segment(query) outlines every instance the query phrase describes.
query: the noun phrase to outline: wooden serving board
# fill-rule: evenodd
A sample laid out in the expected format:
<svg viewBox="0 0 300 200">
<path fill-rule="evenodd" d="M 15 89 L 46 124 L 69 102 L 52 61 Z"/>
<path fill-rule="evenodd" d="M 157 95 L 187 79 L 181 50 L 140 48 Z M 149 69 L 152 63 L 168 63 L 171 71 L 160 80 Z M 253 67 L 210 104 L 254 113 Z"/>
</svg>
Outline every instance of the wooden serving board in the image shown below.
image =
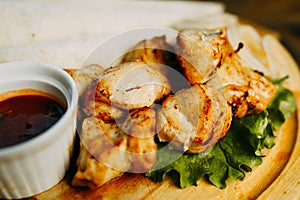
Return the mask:
<svg viewBox="0 0 300 200">
<path fill-rule="evenodd" d="M 124 200 L 141 199 L 151 200 L 170 199 L 243 199 L 300 199 L 300 116 L 300 73 L 297 64 L 292 62 L 283 69 L 279 69 L 282 75 L 290 75 L 287 85 L 293 92 L 297 101 L 297 113 L 288 120 L 277 134 L 276 144 L 272 149 L 267 151 L 262 165 L 255 167 L 253 171 L 246 174 L 244 181 L 237 181 L 227 182 L 227 187 L 223 190 L 218 189 L 203 178 L 198 182 L 198 186 L 192 186 L 185 189 L 179 189 L 170 179 L 166 180 L 162 183 L 156 183 L 140 174 L 127 174 L 93 191 L 85 188 L 73 188 L 70 183 L 76 167 L 75 158 L 71 163 L 71 167 L 63 180 L 51 189 L 27 199 L 47 200 L 52 199 L 63 200 L 67 199 L 82 200 L 91 200 L 98 199 L 102 200 L 111 199 L 120 199 Z M 76 0 L 71 2 L 80 7 L 87 6 L 85 1 Z M 259 27 L 260 31 L 265 32 L 270 32 L 263 27 Z M 134 3 L 126 4 L 129 8 L 134 7 Z M 154 5 L 157 11 L 157 4 L 152 4 L 150 2 L 148 6 Z M 65 57 L 61 52 L 61 46 L 58 47 L 61 56 Z M 186 16 L 191 17 L 191 12 L 187 12 Z M 53 56 L 46 62 L 55 60 Z M 170 11 L 172 17 L 177 16 L 173 14 L 173 10 Z M 95 3 L 97 6 L 102 7 L 102 2 L 99 4 Z M 28 0 L 26 1 L 34 3 L 36 0 Z M 32 7 L 40 6 L 43 7 L 43 4 L 39 4 Z M 64 5 L 64 0 L 58 1 Z M 69 9 L 63 9 L 63 14 Z M 166 13 L 166 10 L 161 10 L 161 13 Z M 77 11 L 76 5 L 72 10 Z M 63 63 L 59 63 L 60 65 L 67 66 Z M 159 19 L 163 17 L 156 15 Z M 54 2 L 49 0 L 44 2 L 50 2 Z M 156 25 L 158 20 L 154 20 Z M 81 3 L 78 5 L 73 2 Z M 4 2 L 6 5 L 10 2 Z M 128 11 L 122 9 L 125 13 Z M 20 9 L 24 7 L 16 7 Z M 145 7 L 148 11 L 149 7 Z M 51 8 L 55 5 L 50 5 Z M 100 17 L 95 19 L 99 20 Z"/>
<path fill-rule="evenodd" d="M 299 130 L 300 120 L 298 116 L 300 116 L 300 75 L 298 67 L 296 63 L 293 62 L 285 68 L 279 70 L 282 75 L 289 75 L 286 86 L 292 90 L 297 100 L 297 111 L 283 126 L 277 134 L 276 144 L 272 149 L 265 152 L 266 156 L 263 160 L 263 164 L 257 167 L 251 172 L 246 174 L 246 178 L 242 181 L 236 181 L 228 182 L 226 189 L 222 190 L 218 189 L 203 178 L 199 180 L 198 186 L 192 186 L 185 189 L 180 189 L 170 180 L 166 180 L 162 183 L 155 183 L 149 179 L 140 174 L 127 174 L 93 191 L 85 188 L 75 188 L 70 186 L 70 181 L 74 172 L 75 161 L 72 161 L 72 166 L 64 180 L 51 189 L 41 194 L 35 196 L 31 198 L 40 200 L 53 199 L 76 199 L 80 200 L 101 199 L 123 199 L 121 200 L 142 199 L 156 200 L 163 199 L 258 199 L 300 199 L 300 132 Z"/>
<path fill-rule="evenodd" d="M 49 199 L 76 199 L 80 200 L 97 199 L 151 199 L 155 200 L 162 199 L 220 199 L 218 198 L 227 199 L 254 199 L 258 197 L 262 194 L 261 198 L 271 197 L 269 199 L 284 199 L 280 197 L 287 195 L 290 197 L 300 196 L 299 189 L 299 182 L 300 178 L 299 169 L 299 165 L 300 160 L 297 158 L 299 154 L 299 138 L 297 139 L 295 147 L 295 141 L 297 136 L 298 130 L 296 125 L 298 119 L 295 114 L 282 128 L 276 140 L 276 146 L 269 151 L 264 159 L 263 164 L 255 168 L 252 172 L 247 174 L 246 178 L 242 181 L 237 181 L 229 182 L 225 190 L 220 190 L 208 182 L 204 179 L 199 180 L 199 184 L 197 187 L 193 186 L 183 189 L 176 187 L 171 180 L 167 180 L 162 183 L 155 183 L 142 175 L 138 174 L 126 174 L 120 178 L 113 181 L 93 191 L 83 188 L 75 188 L 70 186 L 70 182 L 72 174 L 72 170 L 67 174 L 66 178 L 53 188 L 32 198 L 44 200 Z M 297 100 L 300 102 L 300 95 Z"/>
</svg>

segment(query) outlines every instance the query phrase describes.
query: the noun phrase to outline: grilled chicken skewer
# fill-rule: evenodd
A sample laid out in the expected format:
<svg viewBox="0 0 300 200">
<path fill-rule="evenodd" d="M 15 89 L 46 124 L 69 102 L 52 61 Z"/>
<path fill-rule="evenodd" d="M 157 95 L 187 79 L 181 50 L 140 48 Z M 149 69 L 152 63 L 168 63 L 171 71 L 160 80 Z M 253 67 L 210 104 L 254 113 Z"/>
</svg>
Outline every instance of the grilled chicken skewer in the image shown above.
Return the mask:
<svg viewBox="0 0 300 200">
<path fill-rule="evenodd" d="M 92 64 L 85 67 L 81 69 L 65 69 L 66 72 L 70 74 L 72 78 L 76 81 L 78 89 L 79 96 L 82 96 L 84 92 L 85 92 L 92 81 L 98 78 L 100 74 L 104 71 L 104 68 L 101 66 L 96 64 Z"/>
<path fill-rule="evenodd" d="M 87 89 L 82 97 L 84 116 L 89 118 L 84 119 L 81 132 L 80 153 L 78 160 L 77 159 L 78 170 L 73 179 L 72 184 L 75 186 L 87 186 L 91 188 L 100 186 L 120 176 L 125 172 L 129 171 L 139 173 L 143 173 L 149 171 L 155 163 L 156 158 L 157 146 L 154 140 L 154 133 L 156 121 L 156 112 L 149 107 L 155 102 L 170 92 L 168 81 L 160 72 L 141 61 L 131 61 L 112 68 L 106 69 Z"/>
<path fill-rule="evenodd" d="M 188 31 L 182 31 L 178 36 L 177 52 L 179 53 L 179 60 L 185 59 L 182 65 L 184 69 L 184 73 L 191 84 L 207 84 L 223 93 L 228 102 L 233 107 L 233 113 L 235 117 L 242 117 L 248 114 L 256 114 L 266 109 L 272 98 L 276 90 L 276 86 L 263 76 L 263 74 L 254 70 L 247 66 L 243 65 L 237 53 L 239 49 L 235 50 L 229 44 L 225 31 L 223 30 L 211 32 L 208 34 L 204 31 L 186 30 Z M 208 74 L 210 69 L 215 70 Z M 194 42 L 200 40 L 201 42 L 196 43 Z M 238 48 L 242 47 L 242 44 L 238 47 Z"/>
<path fill-rule="evenodd" d="M 229 44 L 224 30 L 210 32 L 189 30 L 180 32 L 177 39 L 178 43 L 176 49 L 184 74 L 188 80 L 193 86 L 189 89 L 185 89 L 178 92 L 173 96 L 169 96 L 163 103 L 163 108 L 158 114 L 158 122 L 157 129 L 160 140 L 170 142 L 173 147 L 191 153 L 200 153 L 205 152 L 225 136 L 230 126 L 232 117 L 242 117 L 246 115 L 259 113 L 266 109 L 276 91 L 276 86 L 274 85 L 260 73 L 255 71 L 248 67 L 243 66 L 237 54 Z"/>
<path fill-rule="evenodd" d="M 276 90 L 275 86 L 261 74 L 243 65 L 238 56 L 228 42 L 225 30 L 208 32 L 202 31 L 182 31 L 178 36 L 176 49 L 183 73 L 192 86 L 181 89 L 171 95 L 168 73 L 158 65 L 165 63 L 162 54 L 155 55 L 156 51 L 150 51 L 146 46 L 159 39 L 142 42 L 144 49 L 126 55 L 123 63 L 118 66 L 107 69 L 99 76 L 87 90 L 83 96 L 86 116 L 91 117 L 84 120 L 82 128 L 81 147 L 78 163 L 78 170 L 73 180 L 73 185 L 82 185 L 92 187 L 96 187 L 104 184 L 128 171 L 141 173 L 150 170 L 154 164 L 156 157 L 157 147 L 154 141 L 155 130 L 160 140 L 169 142 L 173 148 L 195 154 L 202 153 L 213 147 L 217 142 L 225 136 L 230 126 L 232 117 L 242 117 L 246 115 L 258 113 L 266 109 Z M 158 100 L 163 100 L 162 107 L 156 112 L 150 108 Z M 165 44 L 157 42 L 161 45 Z"/>
<path fill-rule="evenodd" d="M 105 103 L 110 104 L 116 107 L 129 110 L 144 107 L 146 106 L 149 107 L 156 101 L 169 94 L 170 92 L 170 87 L 167 78 L 164 76 L 157 70 L 145 63 L 139 60 L 136 60 L 131 62 L 127 62 L 118 66 L 107 69 L 101 75 L 98 80 L 97 87 L 95 95 L 96 99 Z"/>
<path fill-rule="evenodd" d="M 179 90 L 175 95 L 171 95 L 162 103 L 162 109 L 158 112 L 157 123 L 157 130 L 160 141 L 168 141 L 174 148 L 196 154 L 205 152 L 216 144 L 216 142 L 225 136 L 230 126 L 232 116 L 230 107 L 220 93 L 215 89 L 207 87 L 207 85 L 203 85 L 195 84 L 194 86 L 188 89 Z"/>
<path fill-rule="evenodd" d="M 155 116 L 155 111 L 150 108 L 143 108 L 134 110 L 130 113 L 124 123 L 120 124 L 113 122 L 107 122 L 95 117 L 86 118 L 83 123 L 80 138 L 80 153 L 77 162 L 78 169 L 72 181 L 72 186 L 86 186 L 93 188 L 100 186 L 122 175 L 123 173 L 128 171 L 138 173 L 144 173 L 148 171 L 153 167 L 156 158 L 157 146 L 154 141 L 156 117 Z"/>
<path fill-rule="evenodd" d="M 80 111 L 83 112 L 82 116 L 86 116 L 89 117 L 94 116 L 102 120 L 107 121 L 111 121 L 119 119 L 123 117 L 126 113 L 126 111 L 122 109 L 118 108 L 100 100 L 95 94 L 97 93 L 97 89 L 98 79 L 94 80 L 96 81 L 93 81 L 85 92 L 83 96 L 81 96 L 80 101 Z"/>
<path fill-rule="evenodd" d="M 150 108 L 145 107 L 138 109 L 132 110 L 129 114 L 126 120 L 122 123 L 120 127 L 123 132 L 127 134 L 127 153 L 130 157 L 130 167 L 129 171 L 136 173 L 144 173 L 149 171 L 153 166 L 156 160 L 157 146 L 154 140 L 155 133 L 156 117 L 156 112 Z"/>
<path fill-rule="evenodd" d="M 170 87 L 167 78 L 163 75 L 157 69 L 153 67 L 153 63 L 151 66 L 140 60 L 135 60 L 133 61 L 127 62 L 118 66 L 107 69 L 100 75 L 98 79 L 93 82 L 83 96 L 80 102 L 82 105 L 82 109 L 86 116 L 96 116 L 103 120 L 115 120 L 123 117 L 130 110 L 145 107 L 150 107 L 154 103 L 170 93 Z"/>
<path fill-rule="evenodd" d="M 168 79 L 170 86 L 172 92 L 175 92 L 181 89 L 186 88 L 191 86 L 181 72 L 182 70 L 177 60 L 174 47 L 167 42 L 165 36 L 158 36 L 160 37 L 155 37 L 147 40 L 143 40 L 135 45 L 123 58 L 122 63 L 135 60 L 141 60 L 159 71 Z"/>
<path fill-rule="evenodd" d="M 163 75 L 167 76 L 167 68 L 163 67 L 163 65 L 169 66 L 173 64 L 174 63 L 170 63 L 176 60 L 175 53 L 173 56 L 170 52 L 174 52 L 174 47 L 167 43 L 166 41 L 166 37 L 165 36 L 161 36 L 159 37 L 155 37 L 151 39 L 147 40 L 143 40 L 135 45 L 132 49 L 132 50 L 125 54 L 122 60 L 122 63 L 135 60 L 141 60 L 146 63 L 152 65 L 150 64 L 154 64 L 153 67 L 160 71 Z"/>
<path fill-rule="evenodd" d="M 130 164 L 128 156 L 126 153 L 127 141 L 126 135 L 123 134 L 115 123 L 105 123 L 104 121 L 100 120 L 95 117 L 90 117 L 92 118 L 87 118 L 83 121 L 81 134 L 80 135 L 80 151 L 79 156 L 77 160 L 77 164 L 78 168 L 76 173 L 73 178 L 72 183 L 73 186 L 87 186 L 90 188 L 95 188 L 104 184 L 122 175 L 126 171 L 130 168 Z"/>
<path fill-rule="evenodd" d="M 210 80 L 207 84 L 212 85 L 217 89 L 223 93 L 228 102 L 232 106 L 233 116 L 240 118 L 248 115 L 257 114 L 265 110 L 271 101 L 277 89 L 277 87 L 266 78 L 259 72 L 253 70 L 247 67 L 243 66 L 237 54 L 234 53 L 226 57 L 223 64 L 217 72 L 215 77 Z"/>
<path fill-rule="evenodd" d="M 224 30 L 204 31 L 189 30 L 187 31 L 183 31 L 178 34 L 176 48 L 175 46 L 177 56 L 183 70 L 183 73 L 189 82 L 193 85 L 197 83 L 204 83 L 210 79 L 214 76 L 218 67 L 220 67 L 225 56 L 226 52 L 224 52 L 224 46 L 226 42 L 225 32 Z"/>
</svg>

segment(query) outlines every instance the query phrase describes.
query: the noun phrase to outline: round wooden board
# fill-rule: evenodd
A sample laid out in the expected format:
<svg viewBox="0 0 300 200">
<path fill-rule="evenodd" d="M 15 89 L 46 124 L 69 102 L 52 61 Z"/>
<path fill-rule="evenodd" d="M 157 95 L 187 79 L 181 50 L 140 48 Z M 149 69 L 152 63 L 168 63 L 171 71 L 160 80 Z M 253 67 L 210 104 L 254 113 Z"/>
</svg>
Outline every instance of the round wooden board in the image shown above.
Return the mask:
<svg viewBox="0 0 300 200">
<path fill-rule="evenodd" d="M 74 188 L 70 186 L 71 171 L 67 177 L 52 189 L 34 197 L 36 199 L 68 199 L 68 198 L 81 200 L 96 199 L 151 199 L 155 200 L 162 199 L 215 199 L 255 199 L 262 194 L 261 198 L 265 199 L 266 197 L 282 199 L 280 196 L 288 195 L 294 197 L 300 195 L 297 190 L 293 194 L 289 194 L 289 190 L 295 190 L 299 181 L 298 167 L 291 163 L 299 163 L 299 159 L 295 159 L 299 153 L 299 146 L 294 146 L 298 130 L 295 124 L 297 124 L 297 118 L 295 114 L 282 128 L 276 140 L 276 145 L 272 150 L 268 152 L 264 160 L 263 164 L 255 168 L 252 172 L 247 174 L 246 178 L 242 181 L 238 181 L 228 182 L 226 189 L 221 190 L 209 183 L 204 179 L 200 179 L 198 187 L 192 186 L 182 190 L 176 187 L 171 180 L 167 180 L 160 184 L 152 182 L 150 179 L 138 174 L 127 174 L 118 179 L 111 182 L 93 191 L 82 188 Z M 290 166 L 290 169 L 283 169 Z M 280 190 L 276 189 L 280 186 Z M 286 183 L 281 182 L 286 180 Z"/>
<path fill-rule="evenodd" d="M 139 199 L 153 199 L 151 200 L 165 199 L 244 199 L 300 199 L 300 135 L 298 127 L 300 123 L 298 116 L 300 116 L 300 84 L 300 73 L 297 65 L 291 58 L 288 66 L 283 69 L 279 69 L 282 76 L 289 75 L 289 79 L 286 82 L 286 86 L 293 91 L 297 101 L 297 111 L 283 126 L 277 134 L 276 144 L 272 149 L 265 152 L 266 156 L 264 159 L 263 164 L 255 168 L 252 172 L 248 173 L 243 181 L 236 181 L 228 182 L 226 189 L 222 190 L 217 188 L 204 179 L 199 180 L 198 186 L 192 186 L 185 189 L 181 189 L 174 185 L 171 180 L 166 180 L 162 183 L 155 183 L 142 175 L 138 174 L 126 174 L 120 178 L 92 191 L 88 189 L 71 187 L 69 183 L 72 175 L 72 167 L 64 180 L 51 189 L 41 194 L 32 197 L 32 199 L 76 199 L 80 200 L 99 199 L 120 199 L 124 200 Z M 73 167 L 76 162 L 72 162 Z"/>
<path fill-rule="evenodd" d="M 70 181 L 75 170 L 76 160 L 72 161 L 70 170 L 62 181 L 49 190 L 27 199 L 36 199 L 41 200 L 56 199 L 60 200 L 71 199 L 85 200 L 104 199 L 146 199 L 150 200 L 171 199 L 253 199 L 268 199 L 272 200 L 277 199 L 300 199 L 300 132 L 299 128 L 300 124 L 300 72 L 297 64 L 291 61 L 287 63 L 285 68 L 278 69 L 282 76 L 289 75 L 286 86 L 293 91 L 297 101 L 297 112 L 284 125 L 281 130 L 277 133 L 276 144 L 271 150 L 267 151 L 262 165 L 255 168 L 251 173 L 247 173 L 244 181 L 236 181 L 228 182 L 226 189 L 222 190 L 217 188 L 204 179 L 199 180 L 199 185 L 183 189 L 176 187 L 171 180 L 166 180 L 162 183 L 156 183 L 140 174 L 127 174 L 93 191 L 83 188 L 75 188 L 70 186 Z M 257 27 L 260 32 L 267 33 L 273 32 L 263 27 Z M 134 3 L 129 4 L 126 2 L 127 7 L 134 8 Z M 82 1 L 84 6 L 87 6 L 86 1 Z M 181 16 L 181 13 L 177 13 L 176 16 Z M 76 1 L 71 1 L 74 6 Z M 183 11 L 187 7 L 182 7 Z M 63 3 L 65 2 L 60 0 L 59 2 Z M 148 6 L 152 5 L 150 1 Z M 149 6 L 145 9 L 149 10 Z M 116 12 L 116 8 L 112 9 Z M 123 7 L 122 10 L 127 11 Z M 96 2 L 91 3 L 92 5 Z M 62 11 L 67 12 L 67 10 Z"/>
</svg>

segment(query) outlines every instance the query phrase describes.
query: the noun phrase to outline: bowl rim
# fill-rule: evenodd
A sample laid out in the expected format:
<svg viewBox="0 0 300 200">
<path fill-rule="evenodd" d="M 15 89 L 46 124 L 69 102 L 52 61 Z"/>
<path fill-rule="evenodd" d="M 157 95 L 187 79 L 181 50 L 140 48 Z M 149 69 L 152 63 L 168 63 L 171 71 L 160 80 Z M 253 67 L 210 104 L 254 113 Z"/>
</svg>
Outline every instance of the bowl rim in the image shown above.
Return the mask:
<svg viewBox="0 0 300 200">
<path fill-rule="evenodd" d="M 7 66 L 13 66 L 18 65 L 23 67 L 23 68 L 35 66 L 41 67 L 45 69 L 54 71 L 62 76 L 71 87 L 71 98 L 67 106 L 67 109 L 63 116 L 54 124 L 48 129 L 41 134 L 29 140 L 13 145 L 1 148 L 0 149 L 0 159 L 11 160 L 15 158 L 15 156 L 20 156 L 27 155 L 31 152 L 38 149 L 39 151 L 43 149 L 52 144 L 55 140 L 59 139 L 63 134 L 56 130 L 68 122 L 68 118 L 75 114 L 74 122 L 76 125 L 76 115 L 78 99 L 78 93 L 77 86 L 75 82 L 71 76 L 65 71 L 61 68 L 47 63 L 36 61 L 12 61 L 14 62 L 0 63 L 0 67 Z M 56 88 L 60 91 L 62 89 Z M 64 93 L 65 98 L 67 98 L 65 95 Z"/>
</svg>

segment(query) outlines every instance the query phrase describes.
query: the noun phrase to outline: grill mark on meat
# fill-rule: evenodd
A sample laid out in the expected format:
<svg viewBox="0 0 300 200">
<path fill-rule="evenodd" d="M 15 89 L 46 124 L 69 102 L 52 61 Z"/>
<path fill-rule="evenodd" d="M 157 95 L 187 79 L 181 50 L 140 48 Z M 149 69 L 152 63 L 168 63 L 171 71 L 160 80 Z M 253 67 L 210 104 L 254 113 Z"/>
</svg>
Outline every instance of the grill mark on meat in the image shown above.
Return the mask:
<svg viewBox="0 0 300 200">
<path fill-rule="evenodd" d="M 241 42 L 240 41 L 237 48 L 234 52 L 234 53 L 238 53 L 244 46 L 245 45 Z"/>
<path fill-rule="evenodd" d="M 141 88 L 141 86 L 137 86 L 135 87 L 126 89 L 125 92 L 130 92 L 128 91 L 136 90 Z"/>
</svg>

